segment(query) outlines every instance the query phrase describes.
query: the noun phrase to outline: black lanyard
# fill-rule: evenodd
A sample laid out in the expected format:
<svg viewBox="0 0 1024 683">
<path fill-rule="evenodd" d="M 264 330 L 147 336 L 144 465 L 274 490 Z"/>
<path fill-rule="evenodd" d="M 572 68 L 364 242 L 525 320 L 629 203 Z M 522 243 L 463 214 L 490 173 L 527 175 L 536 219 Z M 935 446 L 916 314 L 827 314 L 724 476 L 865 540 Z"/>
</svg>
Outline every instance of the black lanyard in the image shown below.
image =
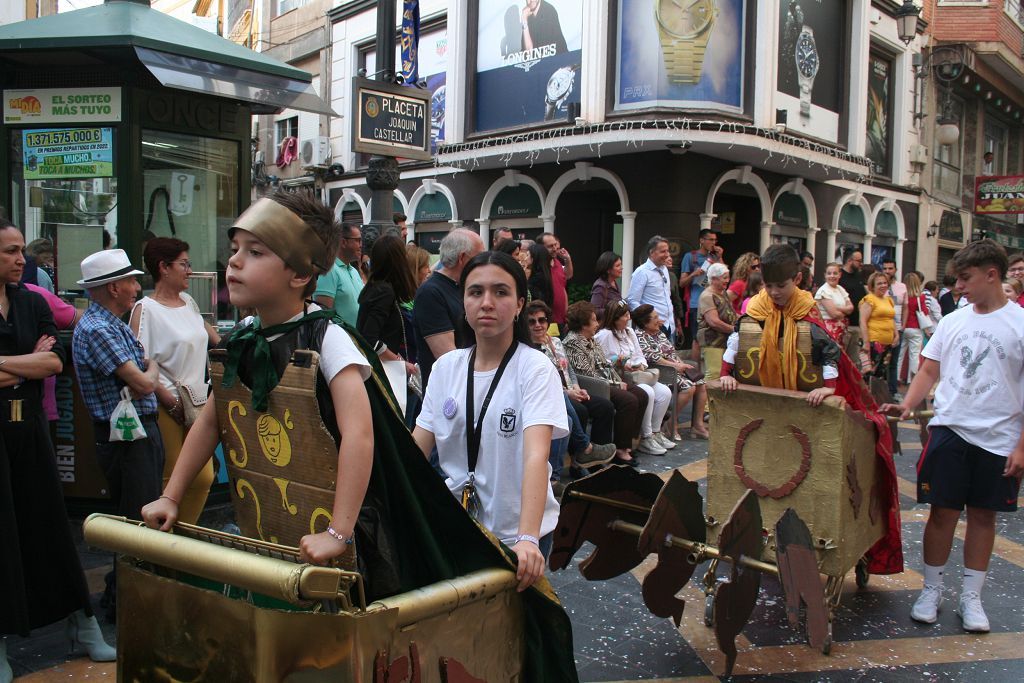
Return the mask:
<svg viewBox="0 0 1024 683">
<path fill-rule="evenodd" d="M 476 346 L 470 356 L 467 374 L 467 387 L 466 412 L 468 471 L 472 480 L 478 458 L 484 417 L 490 402 L 506 368 L 511 360 L 518 346 L 518 341 L 513 340 L 496 371 L 484 399 L 479 417 L 474 424 L 474 369 L 476 353 Z"/>
</svg>

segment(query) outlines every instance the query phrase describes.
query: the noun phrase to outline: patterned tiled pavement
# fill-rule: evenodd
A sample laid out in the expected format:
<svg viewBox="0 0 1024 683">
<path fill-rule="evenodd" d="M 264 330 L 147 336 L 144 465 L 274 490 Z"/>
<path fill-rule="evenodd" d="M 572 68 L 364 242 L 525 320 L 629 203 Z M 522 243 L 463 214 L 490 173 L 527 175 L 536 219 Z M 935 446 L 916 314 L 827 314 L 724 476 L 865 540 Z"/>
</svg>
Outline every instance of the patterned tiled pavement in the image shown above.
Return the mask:
<svg viewBox="0 0 1024 683">
<path fill-rule="evenodd" d="M 770 576 L 763 579 L 761 595 L 750 622 L 738 640 L 739 654 L 733 681 L 885 681 L 915 683 L 931 681 L 975 681 L 996 682 L 1024 680 L 1024 610 L 1019 609 L 1024 577 L 1024 522 L 1019 514 L 999 516 L 995 554 L 983 597 L 993 630 L 989 635 L 964 634 L 954 609 L 959 584 L 962 526 L 947 571 L 946 601 L 937 624 L 928 628 L 910 621 L 909 608 L 920 585 L 921 536 L 928 509 L 914 502 L 915 463 L 921 451 L 915 426 L 903 425 L 900 437 L 904 454 L 897 457 L 907 572 L 892 577 L 871 577 L 868 587 L 861 591 L 848 579 L 834 626 L 834 644 L 828 657 L 809 649 L 784 620 L 779 586 Z M 688 602 L 680 627 L 650 614 L 642 603 L 639 581 L 651 564 L 607 582 L 589 583 L 576 572 L 575 563 L 587 556 L 585 547 L 567 569 L 550 576 L 573 622 L 576 658 L 581 681 L 715 681 L 725 666 L 711 630 L 703 626 L 703 596 L 697 583 L 703 573 L 701 568 L 680 595 Z M 93 663 L 83 656 L 68 657 L 60 626 L 39 629 L 31 640 L 8 639 L 8 651 L 18 682 L 115 680 L 114 665 Z M 698 481 L 705 495 L 707 441 L 686 440 L 664 457 L 643 457 L 641 469 L 663 474 L 678 468 L 689 480 Z M 79 544 L 94 597 L 98 597 L 110 558 Z M 115 627 L 104 625 L 109 640 L 116 638 Z M 214 519 L 225 517 L 224 509 L 211 512 Z"/>
</svg>

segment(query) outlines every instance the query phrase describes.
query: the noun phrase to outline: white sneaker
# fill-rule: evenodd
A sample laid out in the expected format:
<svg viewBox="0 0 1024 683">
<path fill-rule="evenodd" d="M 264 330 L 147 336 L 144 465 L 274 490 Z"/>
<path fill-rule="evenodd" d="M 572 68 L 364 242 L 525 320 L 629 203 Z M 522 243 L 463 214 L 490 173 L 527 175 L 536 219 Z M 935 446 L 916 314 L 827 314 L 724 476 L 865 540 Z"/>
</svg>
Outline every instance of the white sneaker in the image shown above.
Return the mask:
<svg viewBox="0 0 1024 683">
<path fill-rule="evenodd" d="M 959 611 L 962 621 L 963 629 L 968 632 L 985 633 L 990 632 L 990 624 L 982 605 L 979 593 L 973 591 L 963 592 L 960 598 L 959 607 Z"/>
<path fill-rule="evenodd" d="M 925 584 L 922 590 L 914 604 L 911 613 L 911 618 L 916 621 L 928 624 L 934 624 L 937 620 L 937 614 L 942 601 L 942 587 Z"/>
<path fill-rule="evenodd" d="M 676 448 L 677 444 L 662 433 L 658 432 L 653 434 L 653 437 L 659 445 L 667 450 L 671 450 Z"/>
<path fill-rule="evenodd" d="M 658 444 L 653 435 L 640 439 L 637 451 L 652 455 L 664 455 L 667 451 Z"/>
</svg>

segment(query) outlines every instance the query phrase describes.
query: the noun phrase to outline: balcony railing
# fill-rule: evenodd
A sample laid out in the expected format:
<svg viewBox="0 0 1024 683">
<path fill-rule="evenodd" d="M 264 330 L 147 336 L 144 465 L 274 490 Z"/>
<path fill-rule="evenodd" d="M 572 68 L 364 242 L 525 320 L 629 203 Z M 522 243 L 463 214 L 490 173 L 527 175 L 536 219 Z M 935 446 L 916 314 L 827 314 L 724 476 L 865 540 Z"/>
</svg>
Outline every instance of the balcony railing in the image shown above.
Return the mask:
<svg viewBox="0 0 1024 683">
<path fill-rule="evenodd" d="M 1004 0 L 1004 12 L 1024 31 L 1024 9 L 1021 0 Z"/>
</svg>

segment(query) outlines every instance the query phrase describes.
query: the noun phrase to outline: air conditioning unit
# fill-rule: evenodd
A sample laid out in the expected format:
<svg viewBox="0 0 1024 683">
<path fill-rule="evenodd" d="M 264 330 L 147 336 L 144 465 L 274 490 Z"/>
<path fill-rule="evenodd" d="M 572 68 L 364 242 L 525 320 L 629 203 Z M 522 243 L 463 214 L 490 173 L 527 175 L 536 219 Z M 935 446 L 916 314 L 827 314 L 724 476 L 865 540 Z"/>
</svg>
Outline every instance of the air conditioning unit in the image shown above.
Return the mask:
<svg viewBox="0 0 1024 683">
<path fill-rule="evenodd" d="M 915 144 L 910 147 L 910 163 L 915 164 L 924 165 L 928 163 L 928 149 L 925 145 Z"/>
<path fill-rule="evenodd" d="M 326 165 L 330 162 L 331 156 L 331 147 L 329 137 L 325 136 L 316 136 L 318 137 L 302 140 L 300 146 L 300 156 L 303 166 L 319 166 Z"/>
</svg>

